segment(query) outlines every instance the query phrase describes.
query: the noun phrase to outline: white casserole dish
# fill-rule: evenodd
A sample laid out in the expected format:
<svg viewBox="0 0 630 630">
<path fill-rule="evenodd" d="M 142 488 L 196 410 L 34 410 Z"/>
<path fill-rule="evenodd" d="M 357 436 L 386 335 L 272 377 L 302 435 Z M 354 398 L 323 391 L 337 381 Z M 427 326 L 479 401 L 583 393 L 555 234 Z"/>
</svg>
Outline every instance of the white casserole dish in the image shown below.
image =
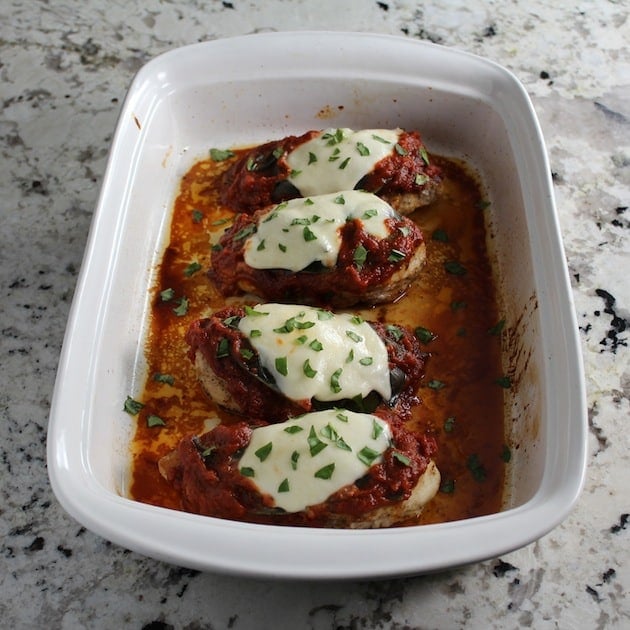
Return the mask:
<svg viewBox="0 0 630 630">
<path fill-rule="evenodd" d="M 499 555 L 529 543 L 548 532 L 568 514 L 582 487 L 586 457 L 586 417 L 583 375 L 574 313 L 550 179 L 550 171 L 538 122 L 525 90 L 513 75 L 493 63 L 459 51 L 397 37 L 357 33 L 299 32 L 265 34 L 214 41 L 174 50 L 151 61 L 136 75 L 121 113 L 68 324 L 52 404 L 48 438 L 48 467 L 53 490 L 64 508 L 83 525 L 111 541 L 153 557 L 196 569 L 285 578 L 356 578 L 398 576 L 433 571 Z M 509 325 L 505 350 L 505 368 L 514 378 L 506 405 L 508 441 L 520 447 L 513 450 L 504 509 L 498 514 L 443 524 L 370 531 L 305 529 L 245 524 L 188 514 L 138 503 L 125 497 L 133 419 L 121 411 L 124 398 L 140 389 L 143 375 L 143 339 L 148 311 L 148 292 L 169 226 L 169 212 L 180 176 L 210 148 L 257 142 L 327 126 L 419 129 L 431 152 L 462 157 L 479 171 L 491 201 L 488 211 L 489 242 L 497 274 L 502 311 Z"/>
</svg>

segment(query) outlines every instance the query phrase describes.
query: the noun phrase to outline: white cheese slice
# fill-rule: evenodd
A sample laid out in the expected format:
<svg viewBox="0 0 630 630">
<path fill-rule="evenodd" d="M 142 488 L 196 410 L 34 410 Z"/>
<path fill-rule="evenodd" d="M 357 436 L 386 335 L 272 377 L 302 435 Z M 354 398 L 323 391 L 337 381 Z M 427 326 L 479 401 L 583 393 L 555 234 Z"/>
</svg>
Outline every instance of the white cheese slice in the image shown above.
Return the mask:
<svg viewBox="0 0 630 630">
<path fill-rule="evenodd" d="M 291 200 L 278 205 L 262 215 L 257 222 L 256 232 L 247 238 L 244 245 L 244 260 L 250 267 L 258 269 L 284 269 L 296 272 L 304 269 L 314 262 L 320 262 L 326 267 L 332 267 L 336 264 L 342 241 L 340 231 L 348 219 L 360 220 L 365 231 L 376 238 L 383 239 L 390 233 L 385 220 L 396 215 L 390 205 L 373 194 L 360 191 L 349 190 L 341 192 Z"/>
<path fill-rule="evenodd" d="M 333 129 L 325 130 L 312 139 L 302 144 L 288 154 L 287 161 L 291 171 L 288 179 L 300 192 L 302 196 L 330 193 L 336 191 L 353 189 L 360 180 L 371 171 L 378 162 L 392 153 L 395 149 L 402 130 L 372 129 L 356 131 L 347 128 Z"/>
<path fill-rule="evenodd" d="M 356 315 L 346 314 L 335 314 L 325 310 L 307 306 L 267 303 L 247 310 L 247 314 L 239 321 L 238 328 L 248 339 L 260 357 L 261 364 L 272 374 L 279 389 L 284 395 L 293 400 L 302 400 L 314 398 L 321 401 L 334 401 L 359 396 L 366 397 L 372 391 L 376 391 L 385 400 L 391 399 L 391 390 L 387 349 L 383 341 L 371 326 Z"/>
<path fill-rule="evenodd" d="M 363 476 L 371 466 L 382 461 L 382 454 L 390 446 L 391 436 L 389 425 L 375 416 L 336 409 L 311 413 L 277 424 L 255 429 L 239 463 L 241 473 L 251 478 L 261 492 L 272 496 L 276 506 L 290 512 L 296 512 L 326 500 L 332 494 Z"/>
</svg>

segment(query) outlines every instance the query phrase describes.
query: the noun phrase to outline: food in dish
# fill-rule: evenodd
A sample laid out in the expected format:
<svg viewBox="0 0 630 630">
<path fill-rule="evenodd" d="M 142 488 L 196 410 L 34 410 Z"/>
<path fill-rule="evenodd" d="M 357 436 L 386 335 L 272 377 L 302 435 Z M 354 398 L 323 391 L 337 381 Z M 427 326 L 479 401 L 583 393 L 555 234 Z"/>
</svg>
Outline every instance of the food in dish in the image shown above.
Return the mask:
<svg viewBox="0 0 630 630">
<path fill-rule="evenodd" d="M 255 294 L 266 300 L 307 303 L 333 307 L 348 307 L 358 303 L 371 304 L 393 301 L 399 297 L 419 274 L 425 261 L 426 249 L 421 231 L 414 222 L 397 214 L 390 205 L 375 195 L 361 191 L 349 190 L 287 201 L 256 212 L 252 215 L 240 214 L 213 249 L 210 276 L 224 295 Z"/>
<path fill-rule="evenodd" d="M 416 390 L 423 375 L 427 355 L 412 332 L 400 326 L 366 321 L 356 315 L 332 312 L 324 309 L 306 306 L 268 303 L 250 307 L 228 307 L 192 323 L 186 335 L 190 358 L 194 362 L 199 380 L 209 397 L 219 406 L 254 420 L 274 418 L 277 422 L 315 409 L 332 406 L 371 411 L 384 403 L 402 416 L 408 415 L 411 405 L 417 402 Z"/>
<path fill-rule="evenodd" d="M 407 214 L 430 203 L 435 197 L 441 178 L 441 170 L 432 163 L 419 134 L 398 129 L 366 129 L 357 131 L 347 128 L 330 129 L 309 131 L 300 136 L 290 136 L 258 146 L 246 152 L 231 166 L 222 179 L 221 201 L 234 211 L 251 213 L 258 209 L 290 199 L 357 189 L 375 193 L 387 200 L 402 214 Z"/>
<path fill-rule="evenodd" d="M 218 422 L 226 427 L 246 421 L 253 427 L 283 422 L 307 413 L 345 407 L 352 412 L 395 415 L 412 435 L 434 437 L 439 447 L 432 459 L 441 476 L 440 492 L 404 524 L 436 523 L 493 513 L 500 508 L 504 475 L 503 388 L 499 336 L 488 331 L 501 330 L 491 270 L 487 254 L 483 210 L 487 204 L 478 182 L 462 163 L 434 154 L 430 160 L 440 171 L 439 192 L 430 204 L 396 224 L 404 229 L 411 220 L 423 235 L 423 266 L 400 297 L 371 305 L 363 303 L 345 309 L 345 315 L 371 321 L 387 341 L 389 370 L 368 393 L 338 400 L 323 400 L 300 393 L 294 401 L 263 373 L 262 379 L 247 339 L 230 327 L 249 310 L 267 306 L 250 293 L 226 295 L 203 273 L 211 264 L 228 224 L 240 224 L 234 235 L 268 209 L 257 210 L 254 217 L 243 217 L 221 202 L 226 173 L 254 149 L 234 148 L 224 152 L 211 151 L 209 156 L 194 163 L 182 178 L 173 209 L 168 242 L 157 271 L 146 350 L 148 377 L 138 398 L 141 403 L 133 446 L 133 478 L 129 495 L 140 501 L 176 509 L 187 509 L 181 486 L 159 474 L 181 443 L 196 441 Z M 224 334 L 239 350 L 218 361 L 212 352 L 223 354 L 227 342 L 218 340 Z M 319 368 L 302 356 L 303 382 Z M 310 304 L 281 304 L 275 298 L 273 304 L 302 310 L 323 308 Z M 281 317 L 275 328 L 283 328 L 295 313 Z M 309 208 L 308 196 L 292 202 Z M 307 234 L 298 223 L 297 240 Z M 378 390 L 389 382 L 392 394 Z M 183 340 L 187 333 L 193 343 L 187 348 Z M 365 191 L 346 191 L 352 195 L 365 196 Z M 221 364 L 217 372 L 211 368 L 212 362 Z M 317 342 L 310 352 L 319 355 Z M 390 515 L 386 523 L 400 522 Z M 340 526 L 349 527 L 348 521 L 338 521 Z"/>
<path fill-rule="evenodd" d="M 159 461 L 160 473 L 178 489 L 184 510 L 211 516 L 264 523 L 325 527 L 373 528 L 393 526 L 418 516 L 424 506 L 438 491 L 440 475 L 431 457 L 435 452 L 435 440 L 426 436 L 418 437 L 406 429 L 396 416 L 385 410 L 370 414 L 336 409 L 305 414 L 281 423 L 268 425 L 243 422 L 219 426 L 198 437 L 184 438 L 175 450 Z"/>
</svg>

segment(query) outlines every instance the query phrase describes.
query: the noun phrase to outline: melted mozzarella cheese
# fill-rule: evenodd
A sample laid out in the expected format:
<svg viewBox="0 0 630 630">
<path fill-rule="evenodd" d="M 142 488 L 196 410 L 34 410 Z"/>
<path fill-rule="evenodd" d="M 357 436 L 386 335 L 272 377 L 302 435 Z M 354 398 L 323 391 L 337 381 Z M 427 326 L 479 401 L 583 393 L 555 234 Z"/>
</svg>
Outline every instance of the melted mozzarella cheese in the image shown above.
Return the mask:
<svg viewBox="0 0 630 630">
<path fill-rule="evenodd" d="M 322 401 L 334 401 L 359 396 L 366 397 L 372 391 L 379 393 L 385 401 L 391 398 L 388 355 L 385 344 L 371 326 L 360 318 L 349 314 L 334 314 L 325 310 L 307 306 L 278 304 L 263 304 L 248 310 L 246 315 L 239 321 L 238 328 L 246 336 L 259 355 L 262 366 L 272 375 L 280 391 L 286 396 L 294 400 L 316 399 Z"/>
<path fill-rule="evenodd" d="M 390 233 L 385 221 L 396 214 L 391 206 L 373 194 L 360 191 L 349 190 L 343 192 L 296 199 L 277 205 L 258 219 L 256 232 L 248 237 L 244 245 L 244 260 L 251 268 L 268 269 L 278 268 L 296 272 L 304 269 L 314 262 L 319 262 L 328 267 L 333 267 L 336 263 L 341 245 L 341 229 L 348 219 L 360 220 L 365 231 L 376 238 L 384 239 Z"/>
<path fill-rule="evenodd" d="M 397 145 L 401 130 L 372 129 L 357 131 L 346 128 L 340 129 L 327 129 L 317 136 L 294 149 L 287 157 L 288 164 L 291 169 L 289 180 L 300 192 L 302 196 L 321 194 L 353 189 L 361 179 L 371 171 L 378 162 L 392 153 Z"/>
<path fill-rule="evenodd" d="M 255 429 L 239 463 L 241 473 L 251 478 L 261 493 L 272 495 L 276 506 L 290 512 L 296 512 L 324 501 L 335 492 L 363 476 L 371 466 L 382 461 L 382 454 L 390 446 L 391 436 L 388 424 L 375 416 L 336 409 L 311 413 L 277 424 Z"/>
</svg>

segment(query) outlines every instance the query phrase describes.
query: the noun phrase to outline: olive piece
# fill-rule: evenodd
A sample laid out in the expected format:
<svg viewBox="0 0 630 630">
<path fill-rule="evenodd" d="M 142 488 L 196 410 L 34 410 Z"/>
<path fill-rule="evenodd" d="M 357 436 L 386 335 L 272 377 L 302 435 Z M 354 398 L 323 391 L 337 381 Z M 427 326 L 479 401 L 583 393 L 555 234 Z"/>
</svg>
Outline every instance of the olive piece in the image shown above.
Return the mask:
<svg viewBox="0 0 630 630">
<path fill-rule="evenodd" d="M 398 367 L 394 367 L 390 372 L 390 384 L 392 392 L 392 399 L 394 398 L 403 390 L 406 383 L 406 376 L 403 370 Z"/>
<path fill-rule="evenodd" d="M 272 193 L 272 198 L 275 203 L 279 203 L 283 201 L 300 197 L 300 191 L 292 183 L 287 180 L 281 180 L 276 184 Z"/>
</svg>

